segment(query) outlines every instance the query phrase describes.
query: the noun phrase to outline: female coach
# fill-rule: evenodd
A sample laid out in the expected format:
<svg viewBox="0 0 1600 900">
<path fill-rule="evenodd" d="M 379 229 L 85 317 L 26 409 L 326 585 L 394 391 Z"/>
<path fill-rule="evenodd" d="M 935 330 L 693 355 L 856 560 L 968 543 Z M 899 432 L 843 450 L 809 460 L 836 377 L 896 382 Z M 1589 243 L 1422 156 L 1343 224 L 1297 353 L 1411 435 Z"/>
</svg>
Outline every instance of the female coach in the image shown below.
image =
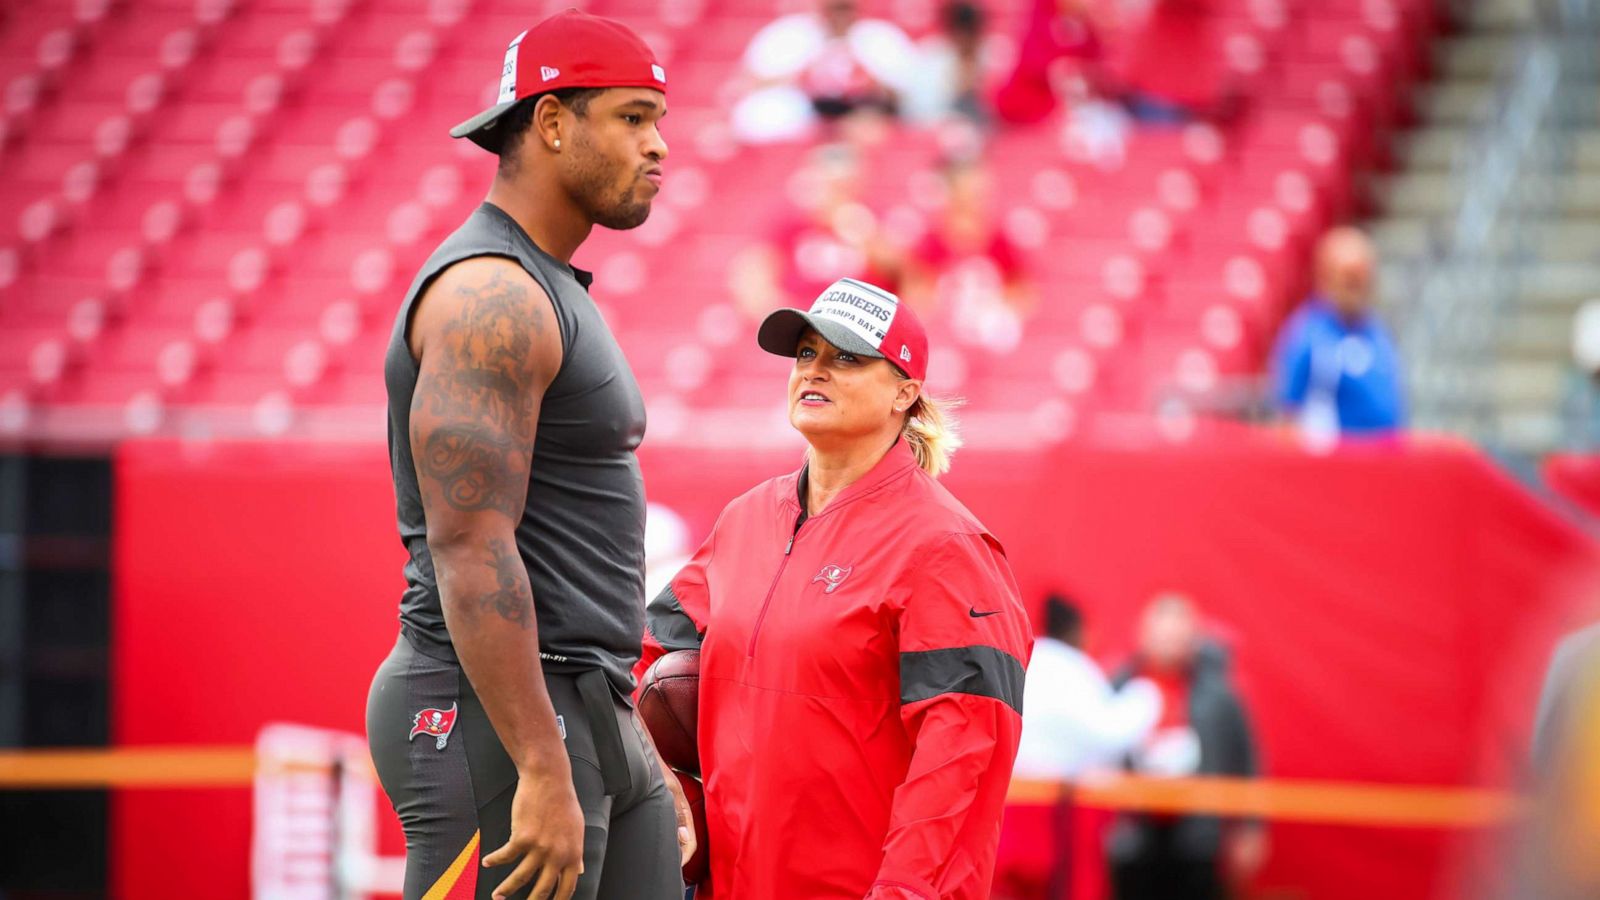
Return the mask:
<svg viewBox="0 0 1600 900">
<path fill-rule="evenodd" d="M 926 333 L 909 308 L 872 285 L 844 278 L 822 294 L 809 311 L 779 310 L 763 321 L 757 340 L 764 350 L 796 359 L 788 384 L 789 419 L 810 445 L 800 471 L 762 483 L 727 506 L 705 544 L 650 606 L 641 672 L 666 650 L 701 649 L 699 744 L 705 789 L 712 889 L 718 898 L 921 900 L 988 898 L 1003 805 L 1020 731 L 1020 704 L 1031 630 L 1002 547 L 938 481 L 958 443 L 943 409 L 922 391 L 928 352 Z"/>
</svg>

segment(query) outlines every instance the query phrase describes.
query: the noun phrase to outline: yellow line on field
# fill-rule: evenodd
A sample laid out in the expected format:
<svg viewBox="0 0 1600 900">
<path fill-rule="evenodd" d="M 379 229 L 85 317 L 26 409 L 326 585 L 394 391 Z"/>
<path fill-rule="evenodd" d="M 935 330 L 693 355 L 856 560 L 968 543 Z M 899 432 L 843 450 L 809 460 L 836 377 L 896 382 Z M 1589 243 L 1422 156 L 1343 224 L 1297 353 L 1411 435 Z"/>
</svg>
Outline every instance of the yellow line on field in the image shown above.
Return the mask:
<svg viewBox="0 0 1600 900">
<path fill-rule="evenodd" d="M 239 786 L 249 784 L 256 774 L 256 753 L 250 746 L 199 746 L 188 745 L 93 749 L 0 751 L 0 789 L 186 787 Z"/>
<path fill-rule="evenodd" d="M 1158 813 L 1200 813 L 1233 816 L 1251 816 L 1283 821 L 1311 821 L 1339 824 L 1424 827 L 1469 827 L 1493 824 L 1516 814 L 1521 802 L 1515 794 L 1487 789 L 1284 779 L 1190 778 L 1172 779 L 1121 777 L 1073 786 L 1072 801 L 1085 806 Z M 1007 800 L 1021 804 L 1054 803 L 1064 788 L 1058 783 L 1019 780 L 1012 783 Z"/>
<path fill-rule="evenodd" d="M 1486 789 L 1311 780 L 1208 778 L 1164 779 L 1119 777 L 1068 786 L 1053 782 L 1018 780 L 1011 784 L 1007 801 L 1017 804 L 1050 804 L 1070 788 L 1074 803 L 1085 806 L 1144 812 L 1260 817 L 1273 820 L 1398 827 L 1472 827 L 1493 824 L 1516 814 L 1522 801 L 1514 794 Z M 258 774 L 258 759 L 253 747 L 185 745 L 53 750 L 0 750 L 0 791 L 36 789 L 159 789 L 249 786 Z M 327 771 L 326 763 L 273 761 L 275 771 Z"/>
</svg>

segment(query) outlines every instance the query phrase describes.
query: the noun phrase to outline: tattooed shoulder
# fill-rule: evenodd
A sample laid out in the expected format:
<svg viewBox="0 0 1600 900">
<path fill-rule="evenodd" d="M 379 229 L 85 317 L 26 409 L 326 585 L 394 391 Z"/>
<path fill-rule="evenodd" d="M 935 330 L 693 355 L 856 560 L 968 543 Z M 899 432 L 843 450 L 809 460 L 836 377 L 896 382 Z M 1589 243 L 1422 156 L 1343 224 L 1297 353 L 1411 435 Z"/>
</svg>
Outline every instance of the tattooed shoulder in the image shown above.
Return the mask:
<svg viewBox="0 0 1600 900">
<path fill-rule="evenodd" d="M 422 357 L 412 403 L 412 446 L 419 478 L 438 487 L 438 496 L 459 511 L 496 510 L 518 519 L 526 497 L 527 478 L 541 395 L 552 367 L 547 321 L 551 313 L 550 301 L 526 273 L 497 259 L 467 262 L 450 271 L 431 289 L 421 336 Z"/>
</svg>

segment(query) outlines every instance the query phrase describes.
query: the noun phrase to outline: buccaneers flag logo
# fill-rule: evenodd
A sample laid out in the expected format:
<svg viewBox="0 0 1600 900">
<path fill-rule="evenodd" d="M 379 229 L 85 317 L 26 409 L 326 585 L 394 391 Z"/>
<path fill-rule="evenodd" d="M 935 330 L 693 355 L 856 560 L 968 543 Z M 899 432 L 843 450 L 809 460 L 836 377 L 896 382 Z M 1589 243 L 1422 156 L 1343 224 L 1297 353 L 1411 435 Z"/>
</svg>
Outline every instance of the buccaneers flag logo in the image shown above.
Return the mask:
<svg viewBox="0 0 1600 900">
<path fill-rule="evenodd" d="M 413 724 L 408 741 L 420 734 L 427 734 L 435 737 L 436 750 L 444 750 L 457 717 L 457 704 L 453 703 L 449 710 L 444 710 L 433 708 L 424 708 L 413 716 Z"/>
<path fill-rule="evenodd" d="M 825 566 L 812 580 L 812 584 L 821 581 L 826 582 L 825 593 L 831 593 L 853 572 L 853 567 L 840 567 L 836 565 Z"/>
</svg>

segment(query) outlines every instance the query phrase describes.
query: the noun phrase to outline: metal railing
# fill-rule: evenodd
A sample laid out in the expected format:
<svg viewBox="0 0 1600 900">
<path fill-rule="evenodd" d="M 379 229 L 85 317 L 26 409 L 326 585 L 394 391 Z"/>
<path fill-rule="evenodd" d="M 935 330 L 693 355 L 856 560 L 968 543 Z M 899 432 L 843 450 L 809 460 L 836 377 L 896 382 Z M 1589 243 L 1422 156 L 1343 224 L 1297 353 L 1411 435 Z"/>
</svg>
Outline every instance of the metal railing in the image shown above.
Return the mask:
<svg viewBox="0 0 1600 900">
<path fill-rule="evenodd" d="M 1596 27 L 1600 20 L 1598 0 L 1534 0 L 1535 21 L 1505 69 L 1488 116 L 1473 132 L 1451 174 L 1462 200 L 1458 208 L 1430 234 L 1430 251 L 1398 267 L 1409 311 L 1400 331 L 1408 365 L 1414 417 L 1419 426 L 1463 431 L 1489 448 L 1515 454 L 1529 448 L 1529 423 L 1500 408 L 1497 364 L 1504 339 L 1517 327 L 1518 299 L 1535 286 L 1524 281 L 1539 269 L 1544 222 L 1560 222 L 1567 162 L 1572 150 L 1568 104 L 1593 101 L 1592 94 L 1572 88 L 1596 74 Z M 1554 439 L 1554 435 L 1532 439 L 1536 445 Z"/>
<path fill-rule="evenodd" d="M 1554 203 L 1549 183 L 1521 177 L 1528 159 L 1551 152 L 1550 112 L 1560 79 L 1561 59 L 1554 30 L 1540 28 L 1523 40 L 1486 116 L 1451 169 L 1462 200 L 1453 218 L 1437 231 L 1429 253 L 1409 263 L 1407 296 L 1415 298 L 1401 331 L 1417 424 L 1425 427 L 1466 418 L 1480 436 L 1489 431 L 1493 409 L 1491 384 L 1492 368 L 1482 364 L 1490 358 L 1508 298 L 1515 297 L 1527 252 L 1525 222 Z"/>
</svg>

